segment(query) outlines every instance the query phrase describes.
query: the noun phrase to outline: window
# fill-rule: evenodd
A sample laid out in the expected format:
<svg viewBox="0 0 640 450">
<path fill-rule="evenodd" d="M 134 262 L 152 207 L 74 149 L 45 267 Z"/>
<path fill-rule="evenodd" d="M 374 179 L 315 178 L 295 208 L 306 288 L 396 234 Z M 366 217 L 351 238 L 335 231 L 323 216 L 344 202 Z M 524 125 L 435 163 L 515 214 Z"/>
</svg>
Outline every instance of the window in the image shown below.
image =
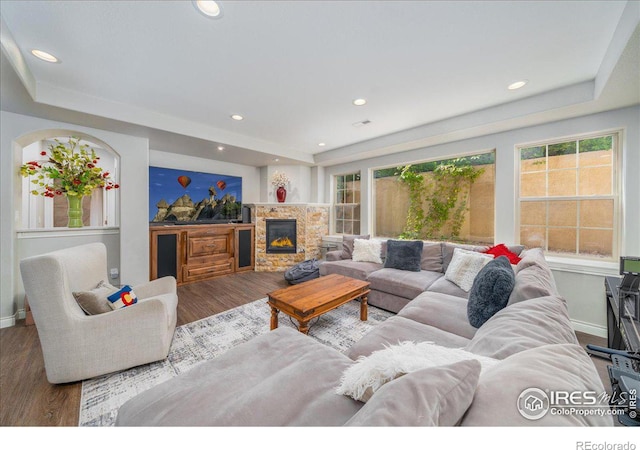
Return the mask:
<svg viewBox="0 0 640 450">
<path fill-rule="evenodd" d="M 568 255 L 590 258 L 604 258 L 612 260 L 616 257 L 618 194 L 617 196 L 616 162 L 618 135 L 613 133 L 539 144 L 518 148 L 519 162 L 519 227 L 520 243 L 528 247 L 540 247 L 551 254 Z"/>
<path fill-rule="evenodd" d="M 68 207 L 67 200 L 64 195 L 48 198 L 30 194 L 33 187 L 32 183 L 34 176 L 22 178 L 22 212 L 21 219 L 22 229 L 39 229 L 67 227 L 68 223 Z M 85 196 L 82 203 L 83 215 L 83 225 L 96 227 L 107 226 L 117 226 L 117 190 L 106 191 L 102 189 L 95 189 L 91 196 Z M 91 146 L 100 158 L 100 167 L 109 172 L 113 180 L 118 180 L 119 162 L 118 158 L 112 151 L 104 149 L 91 142 L 83 141 Z M 49 148 L 50 144 L 55 144 L 53 138 L 45 140 L 37 141 L 23 148 L 22 153 L 22 164 L 31 161 L 47 161 L 41 153 Z M 68 141 L 69 137 L 58 137 L 60 141 L 64 142 Z"/>
<path fill-rule="evenodd" d="M 334 232 L 337 234 L 360 234 L 360 194 L 361 188 L 360 173 L 352 173 L 354 174 L 340 175 L 335 176 L 335 199 L 333 208 L 334 210 Z"/>
<path fill-rule="evenodd" d="M 494 244 L 495 151 L 450 159 L 415 163 L 400 167 L 381 168 L 373 172 L 374 184 L 374 208 L 375 214 L 374 235 L 382 237 L 433 240 L 449 240 L 469 243 Z"/>
</svg>

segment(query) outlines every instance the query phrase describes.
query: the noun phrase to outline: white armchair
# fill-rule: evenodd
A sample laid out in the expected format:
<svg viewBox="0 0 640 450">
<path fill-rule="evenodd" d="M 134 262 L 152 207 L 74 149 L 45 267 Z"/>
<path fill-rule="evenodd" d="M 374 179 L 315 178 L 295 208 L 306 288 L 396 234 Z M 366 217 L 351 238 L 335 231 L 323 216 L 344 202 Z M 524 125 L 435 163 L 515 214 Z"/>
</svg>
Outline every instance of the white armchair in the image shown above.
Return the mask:
<svg viewBox="0 0 640 450">
<path fill-rule="evenodd" d="M 166 277 L 132 287 L 138 298 L 138 302 L 131 306 L 98 315 L 86 315 L 74 298 L 72 292 L 92 290 L 102 280 L 107 280 L 107 267 L 106 246 L 101 243 L 93 243 L 23 259 L 19 264 L 26 294 L 32 311 L 42 348 L 48 382 L 53 384 L 77 381 L 164 359 L 168 353 L 175 329 L 177 317 L 177 301 L 176 280 L 172 277 Z"/>
</svg>

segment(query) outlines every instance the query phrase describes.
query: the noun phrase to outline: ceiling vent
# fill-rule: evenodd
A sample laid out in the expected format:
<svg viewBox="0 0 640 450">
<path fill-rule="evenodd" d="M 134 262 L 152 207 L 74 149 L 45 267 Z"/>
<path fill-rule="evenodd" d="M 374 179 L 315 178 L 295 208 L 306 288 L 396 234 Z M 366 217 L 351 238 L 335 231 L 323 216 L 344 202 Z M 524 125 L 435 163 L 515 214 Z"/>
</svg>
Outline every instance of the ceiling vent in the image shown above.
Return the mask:
<svg viewBox="0 0 640 450">
<path fill-rule="evenodd" d="M 367 119 L 362 121 L 354 123 L 352 125 L 357 128 L 370 124 L 371 122 L 371 121 Z"/>
</svg>

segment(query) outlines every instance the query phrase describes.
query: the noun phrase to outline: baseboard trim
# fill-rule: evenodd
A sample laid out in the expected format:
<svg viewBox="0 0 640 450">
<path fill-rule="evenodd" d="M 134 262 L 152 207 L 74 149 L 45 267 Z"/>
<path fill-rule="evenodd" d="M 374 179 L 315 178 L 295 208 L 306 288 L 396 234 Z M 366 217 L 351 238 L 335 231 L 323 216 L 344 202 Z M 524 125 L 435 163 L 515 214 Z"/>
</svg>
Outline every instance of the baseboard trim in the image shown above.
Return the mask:
<svg viewBox="0 0 640 450">
<path fill-rule="evenodd" d="M 596 336 L 604 338 L 607 338 L 608 334 L 607 328 L 599 325 L 594 325 L 594 324 L 572 319 L 571 321 L 573 326 L 574 330 L 577 331 Z"/>
<path fill-rule="evenodd" d="M 12 315 L 12 316 L 0 318 L 0 328 L 3 328 L 15 326 L 16 322 L 16 320 L 15 315 Z"/>
<path fill-rule="evenodd" d="M 0 320 L 0 328 L 2 328 L 11 327 L 16 325 L 16 320 L 25 318 L 25 313 L 24 309 L 19 309 L 16 313 L 11 316 L 5 317 L 1 317 Z"/>
</svg>

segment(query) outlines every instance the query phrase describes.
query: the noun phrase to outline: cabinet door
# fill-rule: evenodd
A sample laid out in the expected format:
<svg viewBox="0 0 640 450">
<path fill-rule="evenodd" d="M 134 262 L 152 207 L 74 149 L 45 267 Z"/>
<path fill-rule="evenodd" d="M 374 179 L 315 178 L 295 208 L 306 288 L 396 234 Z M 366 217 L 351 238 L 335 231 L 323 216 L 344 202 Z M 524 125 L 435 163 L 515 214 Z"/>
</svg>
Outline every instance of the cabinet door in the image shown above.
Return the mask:
<svg viewBox="0 0 640 450">
<path fill-rule="evenodd" d="M 235 254 L 236 264 L 236 271 L 253 270 L 254 266 L 254 227 L 249 227 L 245 228 L 236 228 L 236 250 Z"/>
<path fill-rule="evenodd" d="M 176 231 L 169 231 L 165 232 L 151 232 L 150 259 L 150 279 L 155 279 L 167 276 L 173 276 L 180 282 L 180 233 Z"/>
</svg>

